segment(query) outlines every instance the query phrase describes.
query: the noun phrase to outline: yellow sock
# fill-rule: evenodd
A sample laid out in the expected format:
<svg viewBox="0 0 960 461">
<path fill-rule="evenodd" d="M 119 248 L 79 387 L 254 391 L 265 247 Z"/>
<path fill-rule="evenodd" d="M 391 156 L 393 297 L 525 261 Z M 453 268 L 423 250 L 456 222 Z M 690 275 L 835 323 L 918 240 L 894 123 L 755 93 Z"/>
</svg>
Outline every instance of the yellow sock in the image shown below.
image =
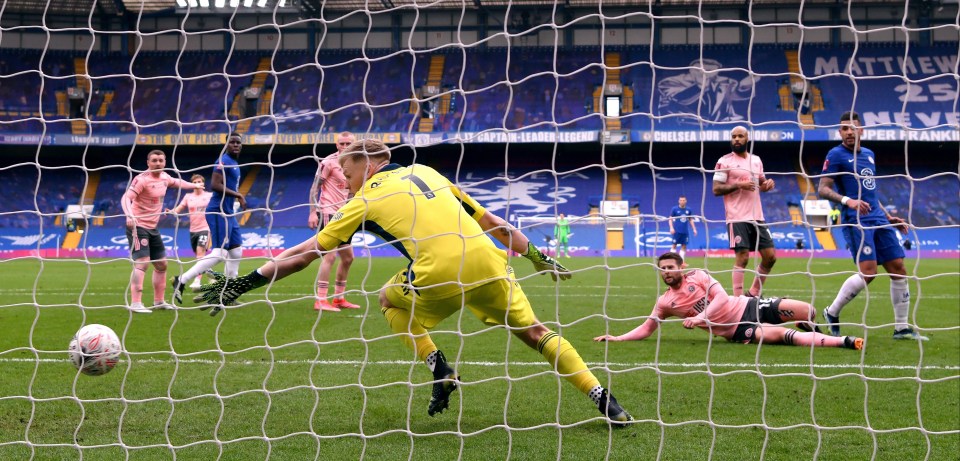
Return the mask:
<svg viewBox="0 0 960 461">
<path fill-rule="evenodd" d="M 538 343 L 537 349 L 558 372 L 564 375 L 567 380 L 583 393 L 588 395 L 591 390 L 600 385 L 599 381 L 586 365 L 574 347 L 565 339 L 551 331 L 542 336 Z"/>
<path fill-rule="evenodd" d="M 414 350 L 421 361 L 425 361 L 428 355 L 438 349 L 430 337 L 426 329 L 422 327 L 416 319 L 411 320 L 410 312 L 404 309 L 391 307 L 383 307 L 381 310 L 392 331 L 401 335 L 400 338 L 410 349 Z"/>
</svg>

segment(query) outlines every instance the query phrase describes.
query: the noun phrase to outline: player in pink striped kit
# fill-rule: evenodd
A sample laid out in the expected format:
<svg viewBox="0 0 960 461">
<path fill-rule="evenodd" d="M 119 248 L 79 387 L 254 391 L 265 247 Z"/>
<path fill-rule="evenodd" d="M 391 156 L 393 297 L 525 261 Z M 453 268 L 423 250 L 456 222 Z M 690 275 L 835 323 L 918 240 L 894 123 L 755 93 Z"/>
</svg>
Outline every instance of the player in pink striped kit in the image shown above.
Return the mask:
<svg viewBox="0 0 960 461">
<path fill-rule="evenodd" d="M 127 236 L 134 264 L 130 282 L 131 299 L 130 310 L 139 313 L 152 313 L 151 309 L 147 309 L 142 302 L 143 284 L 148 263 L 152 263 L 155 268 L 152 279 L 154 290 L 153 309 L 168 309 L 172 307 L 164 301 L 165 275 L 167 266 L 165 248 L 157 226 L 160 216 L 163 211 L 163 203 L 168 187 L 176 187 L 180 189 L 203 189 L 201 185 L 174 178 L 163 171 L 166 163 L 165 152 L 158 150 L 148 152 L 147 159 L 148 171 L 141 173 L 133 179 L 130 186 L 121 199 L 121 206 L 126 217 Z"/>
<path fill-rule="evenodd" d="M 176 214 L 180 214 L 186 209 L 188 213 L 190 225 L 189 229 L 191 246 L 195 252 L 197 259 L 203 258 L 208 250 L 210 242 L 210 230 L 205 215 L 205 211 L 213 194 L 204 190 L 204 177 L 198 173 L 191 176 L 191 182 L 199 187 L 191 194 L 185 194 L 182 201 L 171 211 Z M 202 285 L 202 272 L 189 287 L 195 291 Z"/>
<path fill-rule="evenodd" d="M 310 229 L 322 230 L 341 206 L 347 202 L 349 195 L 349 187 L 338 160 L 340 153 L 356 139 L 350 131 L 337 134 L 337 151 L 321 160 L 310 194 L 310 208 L 308 222 Z M 349 302 L 344 297 L 349 270 L 354 259 L 351 242 L 346 242 L 335 250 L 325 254 L 320 265 L 316 287 L 316 299 L 314 309 L 337 312 L 344 308 L 356 309 L 361 306 Z M 335 291 L 332 301 L 327 300 L 330 273 L 339 255 L 340 263 L 337 269 L 335 279 Z"/>
<path fill-rule="evenodd" d="M 815 310 L 810 304 L 798 300 L 775 298 L 759 298 L 743 296 L 728 296 L 718 281 L 702 270 L 685 271 L 686 265 L 677 253 L 668 252 L 657 258 L 661 277 L 668 289 L 657 301 L 653 311 L 644 323 L 630 332 L 619 336 L 605 335 L 596 337 L 594 341 L 620 341 L 643 340 L 657 330 L 661 321 L 671 317 L 684 318 L 683 327 L 690 329 L 698 327 L 733 342 L 778 344 L 823 347 L 842 347 L 858 350 L 863 349 L 864 341 L 860 338 L 850 336 L 836 337 L 810 331 L 816 315 Z M 795 320 L 803 332 L 778 325 Z"/>
<path fill-rule="evenodd" d="M 768 192 L 776 186 L 774 180 L 765 177 L 762 161 L 758 157 L 747 152 L 749 137 L 746 127 L 738 126 L 731 131 L 731 144 L 732 152 L 722 156 L 716 164 L 712 189 L 715 196 L 722 196 L 724 202 L 730 248 L 735 250 L 735 263 L 733 271 L 733 294 L 738 296 L 744 293 L 744 273 L 751 251 L 758 251 L 762 258 L 752 285 L 747 294 L 751 296 L 760 296 L 763 283 L 776 262 L 774 246 L 769 230 L 765 224 L 759 192 Z"/>
</svg>

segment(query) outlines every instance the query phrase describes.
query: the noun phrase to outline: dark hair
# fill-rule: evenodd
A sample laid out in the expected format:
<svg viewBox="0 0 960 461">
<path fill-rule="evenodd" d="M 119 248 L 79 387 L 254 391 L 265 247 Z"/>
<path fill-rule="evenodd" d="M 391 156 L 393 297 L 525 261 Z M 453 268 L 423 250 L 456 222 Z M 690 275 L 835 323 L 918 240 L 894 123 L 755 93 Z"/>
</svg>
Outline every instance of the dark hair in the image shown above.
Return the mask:
<svg viewBox="0 0 960 461">
<path fill-rule="evenodd" d="M 682 194 L 677 198 L 685 198 L 687 197 L 683 194 Z"/>
<path fill-rule="evenodd" d="M 232 131 L 228 136 L 228 140 L 233 137 L 238 137 L 242 139 L 242 135 L 235 131 Z"/>
<path fill-rule="evenodd" d="M 666 252 L 658 257 L 657 262 L 658 268 L 661 261 L 669 259 L 674 260 L 677 264 L 679 266 L 683 264 L 683 259 L 678 253 L 674 252 Z"/>
<path fill-rule="evenodd" d="M 843 113 L 840 118 L 840 122 L 856 121 L 859 122 L 861 121 L 859 116 L 857 112 L 852 111 L 848 111 Z"/>
</svg>

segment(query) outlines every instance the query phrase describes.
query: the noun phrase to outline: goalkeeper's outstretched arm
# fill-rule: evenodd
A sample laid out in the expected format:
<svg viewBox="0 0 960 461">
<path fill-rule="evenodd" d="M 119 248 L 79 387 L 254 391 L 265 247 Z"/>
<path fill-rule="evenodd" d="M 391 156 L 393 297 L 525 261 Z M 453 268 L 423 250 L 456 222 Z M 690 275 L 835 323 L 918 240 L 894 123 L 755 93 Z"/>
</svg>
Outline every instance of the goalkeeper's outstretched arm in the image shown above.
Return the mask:
<svg viewBox="0 0 960 461">
<path fill-rule="evenodd" d="M 568 280 L 572 275 L 569 270 L 549 256 L 542 253 L 520 230 L 515 228 L 502 218 L 486 211 L 477 221 L 483 230 L 492 236 L 506 247 L 530 260 L 533 264 L 537 272 L 549 272 L 553 279 Z"/>
<path fill-rule="evenodd" d="M 263 286 L 270 282 L 282 279 L 307 267 L 314 261 L 319 258 L 325 249 L 320 245 L 315 237 L 311 237 L 303 242 L 283 252 L 275 258 L 248 274 L 232 279 L 227 279 L 221 274 L 214 274 L 214 282 L 201 287 L 201 292 L 193 301 L 212 304 L 214 308 L 210 315 L 216 315 L 224 305 L 231 305 L 244 293 Z"/>
</svg>

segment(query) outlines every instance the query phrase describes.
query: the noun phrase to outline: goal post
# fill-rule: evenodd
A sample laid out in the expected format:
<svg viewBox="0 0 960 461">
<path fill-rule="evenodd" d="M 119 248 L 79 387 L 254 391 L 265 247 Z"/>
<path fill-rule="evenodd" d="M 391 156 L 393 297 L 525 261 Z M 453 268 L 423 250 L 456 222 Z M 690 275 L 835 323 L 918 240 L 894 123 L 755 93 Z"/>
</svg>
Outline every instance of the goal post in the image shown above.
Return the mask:
<svg viewBox="0 0 960 461">
<path fill-rule="evenodd" d="M 607 216 L 596 214 L 597 215 L 565 216 L 569 226 L 569 246 L 573 255 L 588 256 L 598 256 L 609 255 L 639 257 L 646 254 L 647 247 L 642 245 L 641 238 L 644 234 L 644 219 L 643 215 L 625 216 Z M 558 216 L 519 216 L 517 220 L 517 226 L 536 246 L 552 255 L 556 254 L 558 244 L 557 239 L 557 231 Z M 606 236 L 608 232 L 623 232 L 623 248 L 608 248 Z"/>
</svg>

